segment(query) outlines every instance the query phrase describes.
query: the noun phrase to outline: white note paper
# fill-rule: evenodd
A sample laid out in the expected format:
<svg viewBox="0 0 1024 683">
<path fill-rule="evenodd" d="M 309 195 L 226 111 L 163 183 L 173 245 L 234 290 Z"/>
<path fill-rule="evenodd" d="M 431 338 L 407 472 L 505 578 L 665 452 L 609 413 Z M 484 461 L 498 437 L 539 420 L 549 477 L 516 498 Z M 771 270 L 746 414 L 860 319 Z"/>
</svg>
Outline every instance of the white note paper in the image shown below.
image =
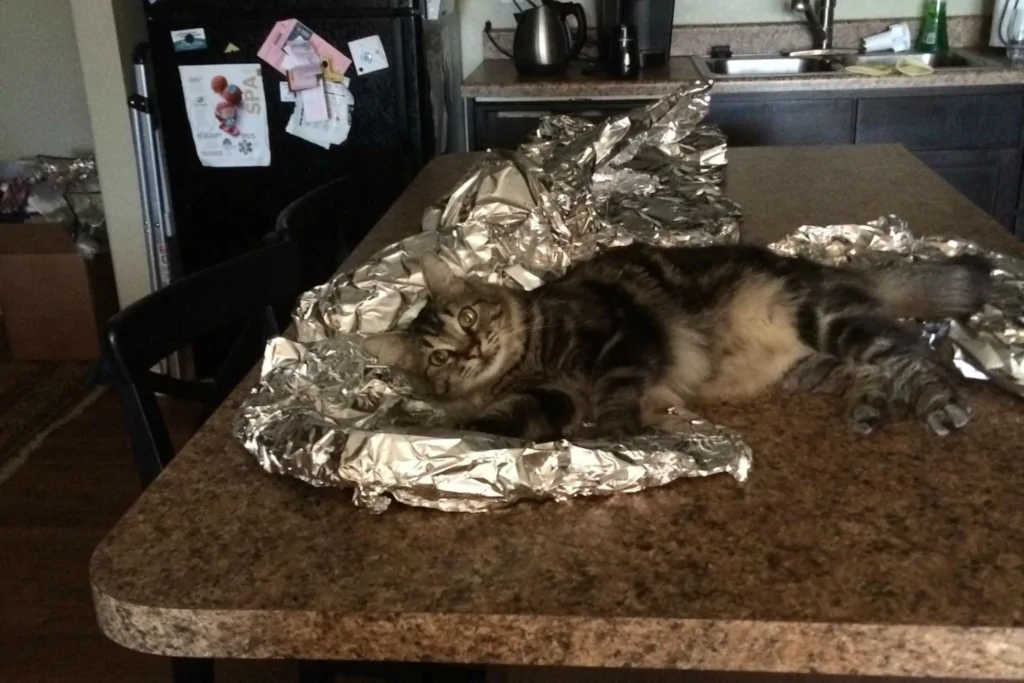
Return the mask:
<svg viewBox="0 0 1024 683">
<path fill-rule="evenodd" d="M 325 91 L 323 81 L 317 87 L 307 90 L 303 90 L 298 93 L 298 100 L 301 100 L 305 119 L 311 122 L 322 122 L 329 119 Z"/>
<path fill-rule="evenodd" d="M 286 127 L 286 132 L 324 148 L 329 149 L 331 145 L 329 127 L 329 122 L 325 120 L 318 122 L 309 121 L 304 115 L 303 102 L 301 97 L 297 99 L 294 111 Z"/>
<path fill-rule="evenodd" d="M 355 101 L 349 89 L 341 83 L 329 83 L 324 84 L 330 115 L 328 130 L 331 145 L 339 145 L 347 139 L 351 126 L 351 116 Z"/>
</svg>

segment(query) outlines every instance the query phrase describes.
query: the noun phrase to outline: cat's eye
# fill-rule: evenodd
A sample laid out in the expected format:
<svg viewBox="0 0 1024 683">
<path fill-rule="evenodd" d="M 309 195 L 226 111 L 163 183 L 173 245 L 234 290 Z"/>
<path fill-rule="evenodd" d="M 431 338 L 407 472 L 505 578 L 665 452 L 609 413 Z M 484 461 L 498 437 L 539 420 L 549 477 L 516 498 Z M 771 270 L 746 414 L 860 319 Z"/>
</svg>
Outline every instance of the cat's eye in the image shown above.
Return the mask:
<svg viewBox="0 0 1024 683">
<path fill-rule="evenodd" d="M 436 350 L 429 355 L 429 362 L 435 366 L 441 366 L 447 363 L 449 359 L 449 352 L 444 350 Z"/>
<path fill-rule="evenodd" d="M 458 319 L 459 322 L 462 327 L 468 329 L 474 326 L 477 320 L 477 313 L 471 308 L 467 307 L 462 309 L 459 314 Z"/>
</svg>

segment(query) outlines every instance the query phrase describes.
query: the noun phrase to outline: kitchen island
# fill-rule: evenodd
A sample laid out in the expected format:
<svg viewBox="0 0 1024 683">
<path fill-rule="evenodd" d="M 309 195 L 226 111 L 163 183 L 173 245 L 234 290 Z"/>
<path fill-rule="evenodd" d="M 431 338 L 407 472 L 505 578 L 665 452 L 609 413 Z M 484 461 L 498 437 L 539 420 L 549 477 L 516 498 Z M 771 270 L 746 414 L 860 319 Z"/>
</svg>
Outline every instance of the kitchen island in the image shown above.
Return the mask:
<svg viewBox="0 0 1024 683">
<path fill-rule="evenodd" d="M 99 623 L 108 637 L 127 647 L 155 654 L 185 657 L 421 661 L 449 663 L 1014 679 L 1024 678 L 1024 471 L 1022 402 L 981 382 L 967 391 L 976 416 L 964 430 L 947 438 L 933 437 L 913 420 L 897 419 L 873 437 L 859 437 L 847 429 L 836 397 L 777 393 L 747 404 L 710 406 L 706 416 L 741 430 L 754 450 L 754 466 L 745 485 L 723 475 L 620 497 L 526 505 L 476 516 L 394 506 L 379 517 L 353 506 L 346 491 L 317 489 L 263 472 L 228 431 L 238 405 L 256 378 L 253 374 L 211 418 L 103 541 L 93 556 L 91 578 Z M 744 208 L 744 241 L 766 243 L 803 224 L 863 222 L 888 213 L 899 214 L 918 232 L 965 236 L 993 248 L 1022 252 L 1015 239 L 900 146 L 736 149 L 729 152 L 728 191 Z M 348 266 L 417 229 L 422 210 L 444 193 L 472 163 L 470 155 L 438 158 L 421 174 L 350 259 Z"/>
</svg>

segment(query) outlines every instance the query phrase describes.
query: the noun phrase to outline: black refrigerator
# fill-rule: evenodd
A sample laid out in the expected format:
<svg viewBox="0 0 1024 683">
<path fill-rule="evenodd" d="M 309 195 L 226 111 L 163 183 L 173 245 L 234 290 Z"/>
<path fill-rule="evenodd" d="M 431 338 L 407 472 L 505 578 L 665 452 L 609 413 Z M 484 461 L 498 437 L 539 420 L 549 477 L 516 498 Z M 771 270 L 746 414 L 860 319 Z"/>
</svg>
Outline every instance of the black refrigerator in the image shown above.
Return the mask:
<svg viewBox="0 0 1024 683">
<path fill-rule="evenodd" d="M 324 207 L 323 228 L 351 251 L 433 155 L 461 149 L 463 120 L 460 103 L 461 53 L 455 0 L 144 0 L 149 40 L 136 50 L 134 92 L 129 99 L 142 195 L 152 288 L 157 287 L 260 246 L 265 235 L 274 230 L 277 215 L 294 200 L 337 178 L 347 178 L 344 200 Z M 281 98 L 284 75 L 256 55 L 277 22 L 295 19 L 351 59 L 348 42 L 378 35 L 387 58 L 388 68 L 359 76 L 354 64 L 345 72 L 352 98 L 351 126 L 343 143 L 325 149 L 285 131 L 296 105 Z M 189 118 L 180 66 L 259 63 L 266 111 L 268 165 L 252 167 L 212 167 L 201 162 Z M 214 367 L 224 349 L 223 341 L 194 350 L 197 370 Z M 182 35 L 192 41 L 191 31 L 202 39 L 191 45 L 182 45 Z"/>
</svg>

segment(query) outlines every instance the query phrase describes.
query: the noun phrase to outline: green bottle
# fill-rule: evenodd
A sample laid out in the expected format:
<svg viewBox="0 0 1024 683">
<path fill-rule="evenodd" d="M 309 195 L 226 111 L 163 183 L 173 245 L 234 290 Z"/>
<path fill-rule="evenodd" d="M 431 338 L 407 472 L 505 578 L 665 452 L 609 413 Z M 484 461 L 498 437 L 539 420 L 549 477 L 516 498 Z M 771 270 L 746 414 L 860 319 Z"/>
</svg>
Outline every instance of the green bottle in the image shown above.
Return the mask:
<svg viewBox="0 0 1024 683">
<path fill-rule="evenodd" d="M 915 47 L 918 52 L 937 52 L 944 53 L 949 51 L 946 5 L 945 0 L 926 0 L 920 31 Z"/>
</svg>

